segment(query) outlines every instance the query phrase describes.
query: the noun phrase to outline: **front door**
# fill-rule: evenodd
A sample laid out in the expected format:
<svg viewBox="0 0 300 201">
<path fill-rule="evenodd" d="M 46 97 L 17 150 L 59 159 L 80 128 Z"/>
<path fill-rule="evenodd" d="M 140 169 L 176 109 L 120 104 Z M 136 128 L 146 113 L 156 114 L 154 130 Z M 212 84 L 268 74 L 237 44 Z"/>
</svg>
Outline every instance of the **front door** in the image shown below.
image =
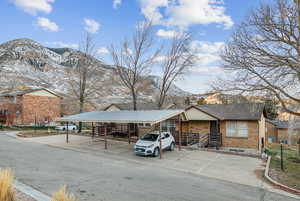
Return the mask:
<svg viewBox="0 0 300 201">
<path fill-rule="evenodd" d="M 211 121 L 210 124 L 210 132 L 212 135 L 216 135 L 217 134 L 219 129 L 218 130 L 218 125 L 217 121 Z"/>
</svg>

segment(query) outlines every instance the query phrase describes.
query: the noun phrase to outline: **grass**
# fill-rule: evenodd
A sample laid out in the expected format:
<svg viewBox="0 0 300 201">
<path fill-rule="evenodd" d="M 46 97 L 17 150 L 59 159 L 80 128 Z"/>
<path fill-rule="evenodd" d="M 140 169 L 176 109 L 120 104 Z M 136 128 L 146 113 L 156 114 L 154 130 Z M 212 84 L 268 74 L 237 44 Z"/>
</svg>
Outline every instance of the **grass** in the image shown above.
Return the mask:
<svg viewBox="0 0 300 201">
<path fill-rule="evenodd" d="M 280 149 L 280 145 L 278 144 L 271 144 L 268 149 L 271 155 L 272 155 L 272 159 L 270 165 L 271 170 L 270 171 L 270 176 L 277 181 L 283 184 L 296 189 L 300 190 L 300 156 L 296 148 L 295 147 L 291 147 L 287 145 L 284 145 L 283 152 L 283 163 L 284 171 L 281 170 Z"/>
<path fill-rule="evenodd" d="M 11 170 L 9 169 L 3 169 L 1 170 L 0 171 L 0 201 L 15 201 L 15 196 L 14 183 L 13 174 Z"/>
<path fill-rule="evenodd" d="M 54 193 L 53 194 L 51 200 L 52 201 L 75 201 L 76 199 L 74 195 L 67 192 L 67 189 L 65 185 L 61 187 L 60 190 Z"/>
</svg>

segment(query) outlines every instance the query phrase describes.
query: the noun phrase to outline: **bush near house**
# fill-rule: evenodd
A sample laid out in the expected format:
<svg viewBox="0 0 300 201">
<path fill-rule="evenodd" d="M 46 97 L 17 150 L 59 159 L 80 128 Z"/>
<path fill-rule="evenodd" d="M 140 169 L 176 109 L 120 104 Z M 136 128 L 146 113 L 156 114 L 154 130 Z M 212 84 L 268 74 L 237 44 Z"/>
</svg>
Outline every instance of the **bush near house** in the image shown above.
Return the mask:
<svg viewBox="0 0 300 201">
<path fill-rule="evenodd" d="M 13 201 L 17 200 L 14 198 L 16 197 L 15 194 L 13 175 L 12 171 L 9 169 L 2 169 L 4 170 L 0 170 L 0 201 Z"/>
<path fill-rule="evenodd" d="M 272 155 L 272 159 L 270 165 L 270 176 L 275 180 L 283 184 L 296 189 L 300 190 L 300 156 L 298 152 L 296 147 L 285 145 L 284 144 L 283 151 L 283 161 L 284 171 L 281 171 L 280 149 L 280 145 L 278 144 L 271 144 L 268 148 L 268 152 Z"/>
</svg>

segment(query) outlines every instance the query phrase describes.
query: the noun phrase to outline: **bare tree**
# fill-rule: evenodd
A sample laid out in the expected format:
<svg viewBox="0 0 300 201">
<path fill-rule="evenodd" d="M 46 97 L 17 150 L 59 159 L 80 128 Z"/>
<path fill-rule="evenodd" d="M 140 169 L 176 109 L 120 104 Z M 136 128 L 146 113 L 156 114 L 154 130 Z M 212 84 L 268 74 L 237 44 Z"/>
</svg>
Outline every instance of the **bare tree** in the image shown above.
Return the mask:
<svg viewBox="0 0 300 201">
<path fill-rule="evenodd" d="M 162 73 L 159 86 L 159 94 L 157 104 L 160 109 L 164 104 L 168 95 L 170 88 L 179 77 L 186 73 L 188 69 L 194 65 L 196 57 L 189 47 L 190 45 L 191 38 L 190 34 L 183 33 L 179 33 L 174 36 L 164 56 L 162 56 L 162 60 L 161 65 Z"/>
<path fill-rule="evenodd" d="M 133 105 L 133 109 L 137 111 L 137 101 L 139 93 L 140 86 L 145 76 L 149 74 L 156 58 L 159 52 L 152 49 L 154 43 L 152 22 L 143 22 L 138 25 L 136 30 L 131 40 L 124 40 L 120 47 L 117 47 L 114 45 L 111 46 L 110 51 L 114 64 L 116 68 L 116 72 L 120 79 L 122 86 L 129 90 L 132 98 Z"/>
<path fill-rule="evenodd" d="M 230 72 L 233 79 L 227 79 L 219 85 L 218 90 L 228 90 L 251 94 L 257 92 L 261 95 L 265 93 L 276 97 L 287 112 L 294 115 L 300 116 L 299 107 L 290 108 L 291 103 L 300 106 L 300 99 L 299 95 L 300 89 L 300 40 L 299 17 L 299 5 L 290 0 L 276 0 L 276 3 L 263 4 L 258 8 L 252 11 L 247 19 L 237 27 L 231 38 L 231 40 L 224 49 L 222 56 L 224 63 L 223 67 Z"/>
<path fill-rule="evenodd" d="M 72 95 L 78 103 L 79 113 L 84 112 L 85 108 L 85 104 L 89 103 L 91 98 L 95 95 L 99 89 L 99 85 L 100 79 L 99 73 L 101 70 L 101 66 L 97 60 L 92 56 L 95 55 L 95 46 L 92 37 L 90 33 L 86 33 L 85 39 L 80 50 L 73 53 L 73 66 L 66 70 L 68 82 L 67 82 L 70 89 Z M 80 121 L 78 132 L 81 132 L 82 127 L 82 123 Z"/>
</svg>

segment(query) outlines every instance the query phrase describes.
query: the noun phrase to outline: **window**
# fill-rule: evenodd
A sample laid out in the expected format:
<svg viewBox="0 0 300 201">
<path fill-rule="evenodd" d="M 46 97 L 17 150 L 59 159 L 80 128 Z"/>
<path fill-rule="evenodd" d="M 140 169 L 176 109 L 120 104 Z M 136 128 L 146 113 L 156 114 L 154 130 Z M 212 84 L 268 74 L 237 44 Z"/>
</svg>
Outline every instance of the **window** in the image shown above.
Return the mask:
<svg viewBox="0 0 300 201">
<path fill-rule="evenodd" d="M 167 132 L 171 132 L 175 131 L 176 127 L 176 125 L 175 121 L 170 120 L 166 120 L 168 121 L 165 121 L 161 123 L 162 125 L 162 131 Z"/>
<path fill-rule="evenodd" d="M 139 123 L 138 126 L 142 128 L 150 128 L 151 126 L 151 124 L 149 123 Z"/>
<path fill-rule="evenodd" d="M 228 121 L 226 124 L 226 136 L 231 137 L 248 137 L 248 127 L 247 122 L 232 121 Z"/>
</svg>

